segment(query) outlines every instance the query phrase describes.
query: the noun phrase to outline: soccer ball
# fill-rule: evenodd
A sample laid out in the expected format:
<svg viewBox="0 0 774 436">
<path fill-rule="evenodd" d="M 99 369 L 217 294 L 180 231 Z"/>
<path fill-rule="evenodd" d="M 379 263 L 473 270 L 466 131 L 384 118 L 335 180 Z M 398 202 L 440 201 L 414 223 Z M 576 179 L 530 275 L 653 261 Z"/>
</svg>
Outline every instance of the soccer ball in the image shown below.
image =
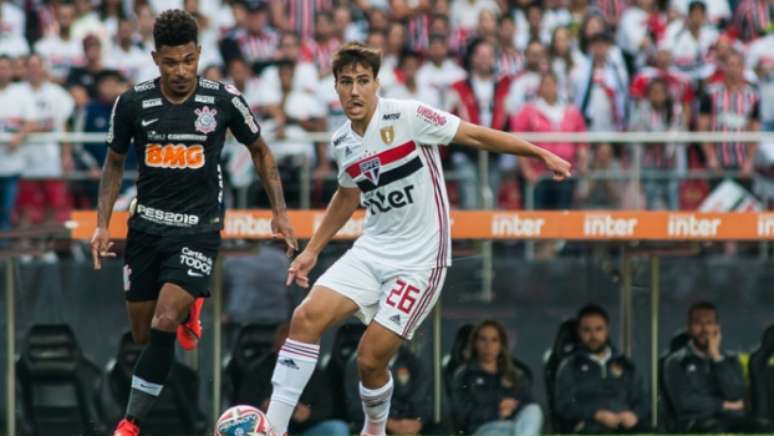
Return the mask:
<svg viewBox="0 0 774 436">
<path fill-rule="evenodd" d="M 243 405 L 238 405 L 228 409 L 221 415 L 216 424 L 215 429 L 215 436 L 274 436 L 266 416 L 258 409 L 251 406 Z"/>
</svg>

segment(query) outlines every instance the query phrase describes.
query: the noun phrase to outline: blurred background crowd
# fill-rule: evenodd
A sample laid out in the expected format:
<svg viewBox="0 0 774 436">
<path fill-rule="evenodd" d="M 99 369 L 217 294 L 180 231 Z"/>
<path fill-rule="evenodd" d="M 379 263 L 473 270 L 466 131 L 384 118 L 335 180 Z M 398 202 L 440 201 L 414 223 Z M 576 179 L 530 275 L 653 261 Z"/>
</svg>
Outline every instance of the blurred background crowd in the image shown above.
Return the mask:
<svg viewBox="0 0 774 436">
<path fill-rule="evenodd" d="M 200 26 L 201 75 L 234 84 L 245 96 L 280 159 L 291 205 L 297 203 L 302 179 L 295 170 L 305 161 L 311 164 L 311 207 L 324 205 L 335 186 L 335 167 L 322 136 L 310 139 L 309 133 L 335 130 L 345 119 L 334 89 L 329 58 L 344 41 L 359 40 L 383 50 L 384 60 L 379 75 L 382 96 L 415 99 L 454 113 L 467 120 L 512 132 L 586 132 L 749 131 L 774 130 L 774 0 L 270 0 L 0 0 L 0 132 L 13 134 L 9 143 L 0 146 L 0 227 L 4 229 L 65 220 L 71 209 L 95 207 L 98 177 L 105 154 L 105 143 L 30 144 L 26 136 L 33 132 L 106 132 L 114 98 L 133 84 L 157 77 L 152 58 L 154 16 L 167 8 L 184 8 L 195 16 Z M 614 139 L 606 143 L 539 143 L 574 163 L 578 177 L 569 183 L 554 184 L 538 162 L 490 155 L 488 181 L 498 208 L 698 209 L 713 191 L 722 188 L 729 211 L 745 197 L 758 209 L 768 209 L 774 197 L 774 145 L 765 143 L 619 143 Z M 444 155 L 452 204 L 460 208 L 483 208 L 478 155 L 453 147 Z M 248 155 L 231 143 L 223 155 L 232 207 L 265 207 Z M 124 203 L 132 196 L 131 177 L 137 164 L 130 158 Z M 712 178 L 686 178 L 686 174 L 702 170 Z M 636 167 L 641 177 L 627 178 Z"/>
</svg>

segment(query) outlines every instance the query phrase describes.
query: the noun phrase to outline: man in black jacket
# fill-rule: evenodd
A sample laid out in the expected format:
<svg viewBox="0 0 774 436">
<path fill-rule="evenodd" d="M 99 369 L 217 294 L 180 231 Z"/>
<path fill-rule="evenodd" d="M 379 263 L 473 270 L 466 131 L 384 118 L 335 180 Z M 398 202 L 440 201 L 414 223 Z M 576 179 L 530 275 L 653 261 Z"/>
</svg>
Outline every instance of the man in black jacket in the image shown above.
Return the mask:
<svg viewBox="0 0 774 436">
<path fill-rule="evenodd" d="M 647 397 L 632 361 L 625 356 L 616 352 L 609 344 L 609 317 L 604 309 L 596 305 L 588 305 L 581 309 L 578 315 L 578 335 L 581 345 L 576 353 L 570 356 L 560 364 L 556 381 L 557 414 L 567 428 L 561 430 L 588 433 L 609 433 L 634 431 L 646 428 L 645 420 L 650 411 Z"/>
<path fill-rule="evenodd" d="M 746 388 L 741 365 L 736 355 L 724 352 L 721 348 L 721 332 L 717 310 L 713 304 L 706 302 L 700 302 L 691 306 L 688 313 L 688 333 L 691 339 L 683 348 L 669 355 L 665 363 L 665 385 L 676 412 L 678 424 L 682 431 L 711 432 L 743 432 L 763 430 L 752 420 L 744 417 L 744 400 Z"/>
</svg>

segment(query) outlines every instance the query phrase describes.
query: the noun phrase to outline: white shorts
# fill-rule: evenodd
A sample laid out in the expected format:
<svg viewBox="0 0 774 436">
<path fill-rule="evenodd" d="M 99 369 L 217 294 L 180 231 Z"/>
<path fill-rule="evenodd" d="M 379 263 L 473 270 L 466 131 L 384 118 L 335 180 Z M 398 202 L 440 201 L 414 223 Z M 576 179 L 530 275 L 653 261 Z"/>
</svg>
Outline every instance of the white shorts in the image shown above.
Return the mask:
<svg viewBox="0 0 774 436">
<path fill-rule="evenodd" d="M 315 285 L 328 288 L 352 300 L 359 308 L 355 315 L 366 325 L 374 320 L 407 340 L 412 338 L 417 328 L 433 308 L 440 294 L 446 275 L 446 267 L 423 270 L 401 270 L 375 265 L 363 259 L 350 249 L 318 279 Z"/>
</svg>

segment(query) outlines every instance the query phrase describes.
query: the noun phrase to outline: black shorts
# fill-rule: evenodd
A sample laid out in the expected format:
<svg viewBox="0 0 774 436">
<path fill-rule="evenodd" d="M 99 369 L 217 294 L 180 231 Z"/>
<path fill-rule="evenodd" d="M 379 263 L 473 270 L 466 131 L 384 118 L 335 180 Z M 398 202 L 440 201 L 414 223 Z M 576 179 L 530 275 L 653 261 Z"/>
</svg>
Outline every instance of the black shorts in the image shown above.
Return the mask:
<svg viewBox="0 0 774 436">
<path fill-rule="evenodd" d="M 158 299 L 161 288 L 165 283 L 171 283 L 181 287 L 195 297 L 209 297 L 210 281 L 221 239 L 219 232 L 181 235 L 156 235 L 130 229 L 127 238 L 123 275 L 126 301 L 149 301 Z"/>
</svg>

